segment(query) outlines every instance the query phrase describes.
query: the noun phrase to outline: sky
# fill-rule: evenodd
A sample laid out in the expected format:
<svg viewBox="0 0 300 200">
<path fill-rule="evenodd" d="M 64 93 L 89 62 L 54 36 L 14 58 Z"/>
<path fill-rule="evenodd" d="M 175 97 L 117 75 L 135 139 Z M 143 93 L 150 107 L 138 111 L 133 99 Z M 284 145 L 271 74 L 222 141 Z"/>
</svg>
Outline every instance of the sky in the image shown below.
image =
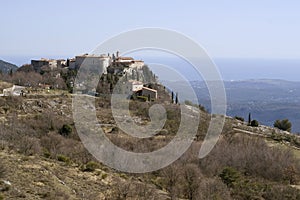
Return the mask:
<svg viewBox="0 0 300 200">
<path fill-rule="evenodd" d="M 212 58 L 235 58 L 284 59 L 300 59 L 300 1 L 294 0 L 253 0 L 249 1 L 233 0 L 220 1 L 214 0 L 207 1 L 197 0 L 186 1 L 172 0 L 162 0 L 143 1 L 131 0 L 125 1 L 77 0 L 41 0 L 2 0 L 0 5 L 0 22 L 1 26 L 0 39 L 0 58 L 20 64 L 26 59 L 43 57 L 72 57 L 76 55 L 92 51 L 102 42 L 122 32 L 145 27 L 158 27 L 177 31 L 191 38 L 203 47 Z"/>
</svg>

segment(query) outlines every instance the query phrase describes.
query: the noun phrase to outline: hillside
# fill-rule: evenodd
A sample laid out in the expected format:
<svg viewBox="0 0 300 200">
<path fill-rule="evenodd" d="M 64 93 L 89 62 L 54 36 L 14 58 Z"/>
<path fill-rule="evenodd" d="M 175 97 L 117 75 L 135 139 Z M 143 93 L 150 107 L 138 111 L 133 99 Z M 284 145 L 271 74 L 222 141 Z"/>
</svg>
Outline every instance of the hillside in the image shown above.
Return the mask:
<svg viewBox="0 0 300 200">
<path fill-rule="evenodd" d="M 12 70 L 13 72 L 17 70 L 19 68 L 15 65 L 2 60 L 0 60 L 0 70 L 4 73 L 8 73 Z"/>
<path fill-rule="evenodd" d="M 154 193 L 157 199 L 165 199 L 166 193 L 148 184 L 142 182 L 136 178 L 115 172 L 103 166 L 98 168 L 91 172 L 87 171 L 82 171 L 78 166 L 64 162 L 37 156 L 27 156 L 12 152 L 13 151 L 2 150 L 0 153 L 2 175 L 0 184 L 1 194 L 6 199 L 55 199 L 59 200 L 72 199 L 115 199 L 116 195 L 122 195 L 130 187 L 135 189 L 135 196 L 145 200 L 147 196 L 144 195 L 145 191 L 149 190 L 149 192 Z M 117 189 L 121 189 L 120 193 Z M 123 192 L 121 187 L 124 187 Z"/>
<path fill-rule="evenodd" d="M 220 141 L 209 155 L 203 159 L 198 159 L 199 148 L 204 137 L 210 120 L 210 115 L 201 111 L 198 133 L 194 142 L 188 151 L 178 160 L 170 166 L 155 172 L 143 174 L 122 173 L 109 168 L 98 162 L 86 151 L 77 135 L 72 117 L 71 106 L 71 97 L 68 93 L 63 95 L 58 94 L 30 95 L 26 97 L 5 97 L 0 99 L 0 136 L 1 140 L 0 163 L 0 195 L 6 199 L 146 199 L 258 199 L 298 199 L 300 195 L 298 188 L 300 164 L 299 137 L 266 126 L 250 127 L 237 119 L 227 118 Z M 177 131 L 180 120 L 179 106 L 173 104 L 163 103 L 169 117 L 164 127 L 164 131 L 148 139 L 138 139 L 130 137 L 120 129 L 117 128 L 110 109 L 110 97 L 93 97 L 96 101 L 96 113 L 106 135 L 111 141 L 124 149 L 135 152 L 148 152 L 160 148 L 169 142 Z M 147 102 L 131 101 L 130 107 L 133 120 L 141 125 L 149 123 L 149 117 L 146 110 L 157 102 Z"/>
</svg>

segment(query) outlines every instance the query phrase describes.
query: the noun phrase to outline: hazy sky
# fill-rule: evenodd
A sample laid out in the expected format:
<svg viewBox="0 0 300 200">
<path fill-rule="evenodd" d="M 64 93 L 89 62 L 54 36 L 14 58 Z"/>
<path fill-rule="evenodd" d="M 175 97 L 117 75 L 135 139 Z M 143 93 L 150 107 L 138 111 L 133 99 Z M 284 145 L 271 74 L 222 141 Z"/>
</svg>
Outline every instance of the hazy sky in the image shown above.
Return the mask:
<svg viewBox="0 0 300 200">
<path fill-rule="evenodd" d="M 0 41 L 0 56 L 4 57 L 23 56 L 71 56 L 91 51 L 101 42 L 121 32 L 142 27 L 160 27 L 178 31 L 190 37 L 203 46 L 212 57 L 267 58 L 300 58 L 300 1 L 258 0 L 245 1 L 239 0 L 215 1 L 217 0 L 201 1 L 197 0 L 191 1 L 164 0 L 140 1 L 112 1 L 88 0 L 82 1 L 68 0 L 52 1 L 30 0 L 2 0 L 0 5 L 0 22 L 1 26 Z"/>
</svg>

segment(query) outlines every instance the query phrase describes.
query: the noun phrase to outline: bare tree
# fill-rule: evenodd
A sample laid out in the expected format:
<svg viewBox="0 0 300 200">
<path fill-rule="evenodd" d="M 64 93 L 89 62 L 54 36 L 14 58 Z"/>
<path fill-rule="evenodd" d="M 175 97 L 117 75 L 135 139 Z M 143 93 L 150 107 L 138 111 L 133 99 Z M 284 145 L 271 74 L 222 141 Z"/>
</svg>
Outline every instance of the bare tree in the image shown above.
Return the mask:
<svg viewBox="0 0 300 200">
<path fill-rule="evenodd" d="M 181 174 L 181 170 L 179 166 L 179 164 L 174 163 L 161 171 L 161 175 L 162 175 L 164 182 L 165 187 L 166 185 L 166 189 L 170 194 L 170 196 L 172 200 L 177 198 L 179 190 L 178 184 L 180 180 L 179 178 Z"/>
<path fill-rule="evenodd" d="M 112 191 L 110 195 L 110 199 L 120 200 L 124 200 L 128 199 L 132 191 L 131 190 L 132 186 L 132 182 L 130 180 L 124 181 L 120 180 L 114 185 L 113 186 Z"/>
<path fill-rule="evenodd" d="M 200 170 L 196 164 L 187 164 L 183 169 L 183 180 L 184 192 L 187 199 L 192 200 L 196 200 L 198 196 L 198 188 L 199 188 L 202 176 L 200 172 Z"/>
</svg>

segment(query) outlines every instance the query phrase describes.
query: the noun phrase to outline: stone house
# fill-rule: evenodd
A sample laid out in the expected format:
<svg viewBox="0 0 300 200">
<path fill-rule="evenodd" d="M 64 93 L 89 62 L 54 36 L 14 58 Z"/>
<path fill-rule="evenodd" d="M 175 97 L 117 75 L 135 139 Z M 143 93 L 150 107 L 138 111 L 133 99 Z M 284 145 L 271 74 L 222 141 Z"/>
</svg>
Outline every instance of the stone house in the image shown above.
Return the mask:
<svg viewBox="0 0 300 200">
<path fill-rule="evenodd" d="M 39 60 L 31 60 L 31 64 L 33 68 L 36 72 L 41 72 L 42 68 L 50 68 L 52 70 L 59 68 L 61 68 L 65 66 L 66 65 L 66 61 L 63 59 L 57 59 L 59 60 L 52 59 L 48 59 L 42 58 Z"/>
<path fill-rule="evenodd" d="M 141 91 L 141 95 L 146 97 L 150 97 L 152 99 L 157 99 L 157 90 L 146 87 L 143 87 Z"/>
<path fill-rule="evenodd" d="M 23 96 L 26 92 L 26 88 L 22 86 L 14 85 L 10 88 L 4 89 L 3 92 L 3 96 Z"/>
<path fill-rule="evenodd" d="M 126 91 L 129 92 L 136 92 L 142 90 L 143 86 L 143 83 L 139 81 L 131 80 L 129 80 L 126 84 Z"/>
</svg>

